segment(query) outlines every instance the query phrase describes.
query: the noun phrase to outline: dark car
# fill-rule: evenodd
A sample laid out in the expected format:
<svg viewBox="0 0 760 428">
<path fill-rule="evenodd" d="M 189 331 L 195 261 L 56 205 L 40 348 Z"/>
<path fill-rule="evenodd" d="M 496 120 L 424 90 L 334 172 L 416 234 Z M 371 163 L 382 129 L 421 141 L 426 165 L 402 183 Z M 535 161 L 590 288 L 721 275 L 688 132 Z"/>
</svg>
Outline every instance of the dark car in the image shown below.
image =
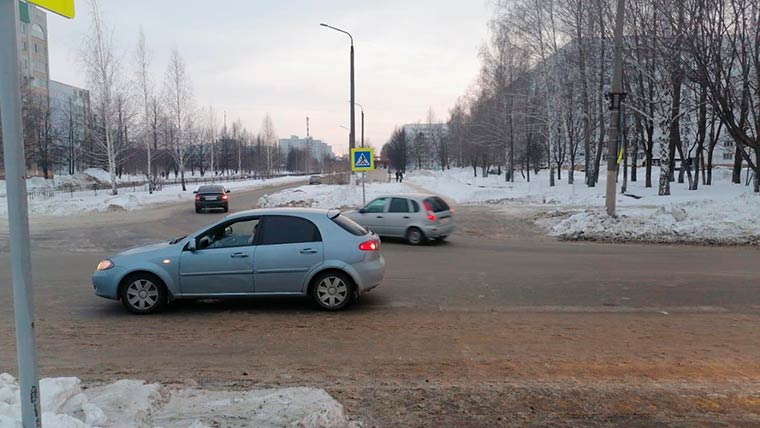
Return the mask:
<svg viewBox="0 0 760 428">
<path fill-rule="evenodd" d="M 229 193 L 231 192 L 220 185 L 203 185 L 195 192 L 195 209 L 196 213 L 200 213 L 202 210 L 216 208 L 221 208 L 224 212 L 228 212 L 229 208 Z"/>
</svg>

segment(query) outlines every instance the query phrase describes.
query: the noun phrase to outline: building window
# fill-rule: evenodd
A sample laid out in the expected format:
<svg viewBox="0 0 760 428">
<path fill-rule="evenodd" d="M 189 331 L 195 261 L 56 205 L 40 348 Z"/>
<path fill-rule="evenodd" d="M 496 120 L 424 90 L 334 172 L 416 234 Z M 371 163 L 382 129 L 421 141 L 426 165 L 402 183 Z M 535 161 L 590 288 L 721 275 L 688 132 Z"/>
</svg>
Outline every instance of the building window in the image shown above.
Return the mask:
<svg viewBox="0 0 760 428">
<path fill-rule="evenodd" d="M 44 31 L 41 26 L 37 24 L 33 24 L 32 27 L 31 32 L 32 36 L 42 40 L 46 40 L 45 34 Z"/>
<path fill-rule="evenodd" d="M 20 26 L 20 31 L 22 34 L 26 34 L 26 23 L 24 23 L 22 22 Z"/>
<path fill-rule="evenodd" d="M 35 53 L 39 53 L 39 51 L 38 44 L 36 43 L 33 44 L 34 50 Z"/>
</svg>

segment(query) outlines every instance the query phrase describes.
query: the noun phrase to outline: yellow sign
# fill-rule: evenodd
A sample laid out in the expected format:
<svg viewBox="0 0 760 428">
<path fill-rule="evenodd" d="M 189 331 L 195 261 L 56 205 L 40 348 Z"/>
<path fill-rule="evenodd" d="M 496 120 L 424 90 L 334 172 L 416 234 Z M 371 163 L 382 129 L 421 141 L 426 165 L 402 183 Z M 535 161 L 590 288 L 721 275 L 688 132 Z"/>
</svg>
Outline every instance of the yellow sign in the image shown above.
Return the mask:
<svg viewBox="0 0 760 428">
<path fill-rule="evenodd" d="M 374 150 L 371 148 L 355 148 L 351 150 L 350 154 L 351 162 L 351 170 L 355 172 L 368 171 L 374 170 Z"/>
<path fill-rule="evenodd" d="M 28 0 L 28 2 L 36 5 L 51 12 L 55 13 L 67 18 L 72 19 L 75 17 L 75 13 L 74 0 Z"/>
</svg>

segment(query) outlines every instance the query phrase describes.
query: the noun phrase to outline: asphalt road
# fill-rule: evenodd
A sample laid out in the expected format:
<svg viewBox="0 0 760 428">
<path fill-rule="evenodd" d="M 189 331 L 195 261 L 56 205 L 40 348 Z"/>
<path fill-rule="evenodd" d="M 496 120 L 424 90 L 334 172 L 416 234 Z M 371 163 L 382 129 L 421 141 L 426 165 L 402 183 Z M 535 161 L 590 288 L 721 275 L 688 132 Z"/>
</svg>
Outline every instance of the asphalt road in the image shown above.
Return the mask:
<svg viewBox="0 0 760 428">
<path fill-rule="evenodd" d="M 93 382 L 126 377 L 177 383 L 189 379 L 209 385 L 314 385 L 326 388 L 348 407 L 348 412 L 371 426 L 573 426 L 573 421 L 589 426 L 647 426 L 688 421 L 688 427 L 721 423 L 750 426 L 758 421 L 760 398 L 760 341 L 756 335 L 760 314 L 760 253 L 757 248 L 630 245 L 559 242 L 544 236 L 519 208 L 502 212 L 480 207 L 457 207 L 459 231 L 445 243 L 412 248 L 400 242 L 384 242 L 382 250 L 388 265 L 386 282 L 344 313 L 322 313 L 305 299 L 254 299 L 238 301 L 177 302 L 162 315 L 146 317 L 129 316 L 118 303 L 95 297 L 88 278 L 97 262 L 111 252 L 145 242 L 190 233 L 224 214 L 195 214 L 191 203 L 131 212 L 115 212 L 60 219 L 35 219 L 32 223 L 35 300 L 42 375 L 76 375 Z M 11 310 L 0 311 L 0 371 L 16 372 Z M 0 302 L 11 309 L 6 234 L 0 240 Z M 278 188 L 233 194 L 232 210 L 254 208 L 259 197 Z"/>
</svg>

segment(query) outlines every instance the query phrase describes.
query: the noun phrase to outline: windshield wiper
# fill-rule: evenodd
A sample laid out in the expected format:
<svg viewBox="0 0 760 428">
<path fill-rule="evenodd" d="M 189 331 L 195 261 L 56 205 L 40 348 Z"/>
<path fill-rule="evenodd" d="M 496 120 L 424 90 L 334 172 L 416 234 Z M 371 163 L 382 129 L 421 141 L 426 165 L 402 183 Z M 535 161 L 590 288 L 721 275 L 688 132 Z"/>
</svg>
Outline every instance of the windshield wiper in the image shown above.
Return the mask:
<svg viewBox="0 0 760 428">
<path fill-rule="evenodd" d="M 169 243 L 171 245 L 177 244 L 180 241 L 184 239 L 187 235 L 185 235 L 183 236 L 177 237 L 171 240 Z"/>
</svg>

